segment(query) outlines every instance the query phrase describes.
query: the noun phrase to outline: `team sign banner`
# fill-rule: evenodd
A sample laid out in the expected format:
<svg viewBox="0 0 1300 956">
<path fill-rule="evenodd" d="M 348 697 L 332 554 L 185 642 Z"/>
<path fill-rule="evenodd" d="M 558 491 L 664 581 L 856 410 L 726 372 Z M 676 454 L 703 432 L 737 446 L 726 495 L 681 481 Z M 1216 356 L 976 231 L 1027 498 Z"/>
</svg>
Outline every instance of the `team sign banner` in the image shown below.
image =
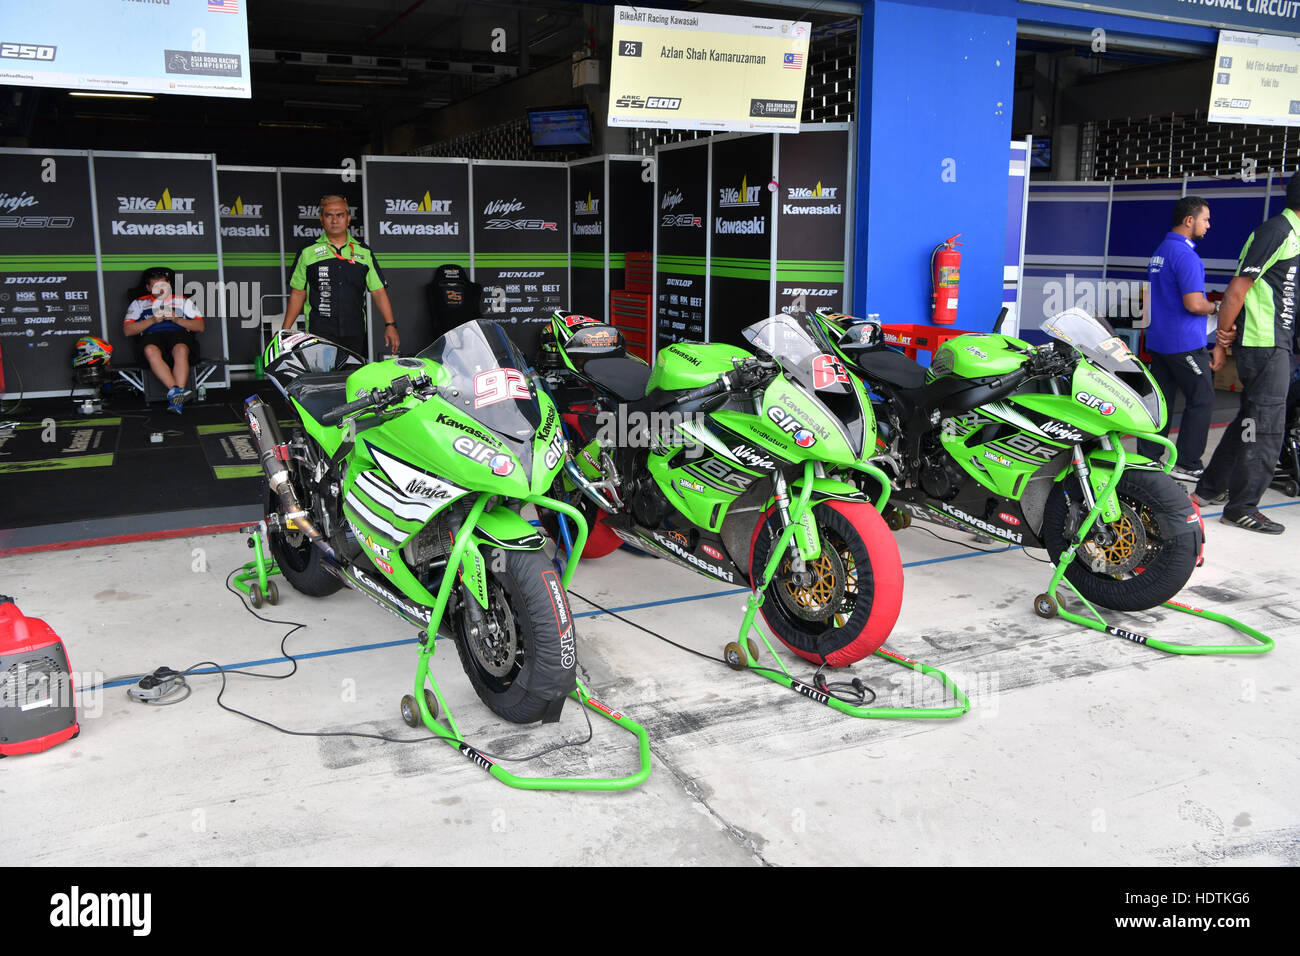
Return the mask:
<svg viewBox="0 0 1300 956">
<path fill-rule="evenodd" d="M 250 98 L 251 85 L 246 7 L 239 0 L 43 0 L 39 3 L 6 2 L 0 28 L 0 85 L 56 87 L 78 90 Z"/>
<path fill-rule="evenodd" d="M 1216 65 L 1210 96 L 1209 121 L 1284 126 L 1300 126 L 1300 38 L 1228 31 L 1221 31 L 1217 50 Z"/>
<path fill-rule="evenodd" d="M 807 22 L 616 6 L 608 125 L 689 129 L 798 132 L 811 27 Z"/>
</svg>

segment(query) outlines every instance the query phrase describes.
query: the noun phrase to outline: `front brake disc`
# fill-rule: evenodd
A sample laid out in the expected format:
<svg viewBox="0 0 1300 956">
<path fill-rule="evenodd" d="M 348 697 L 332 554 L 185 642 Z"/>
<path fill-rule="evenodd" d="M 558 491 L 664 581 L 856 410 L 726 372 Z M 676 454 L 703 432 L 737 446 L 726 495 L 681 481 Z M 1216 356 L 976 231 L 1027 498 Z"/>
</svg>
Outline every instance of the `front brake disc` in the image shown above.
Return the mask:
<svg viewBox="0 0 1300 956">
<path fill-rule="evenodd" d="M 1128 502 L 1119 499 L 1121 514 L 1119 519 L 1105 526 L 1113 540 L 1103 545 L 1090 537 L 1079 550 L 1078 554 L 1093 572 L 1112 576 L 1131 572 L 1140 564 L 1148 549 L 1148 538 L 1144 524 L 1135 510 Z"/>
<path fill-rule="evenodd" d="M 843 559 L 837 550 L 823 536 L 821 556 L 815 561 L 807 562 L 806 566 L 812 577 L 811 583 L 806 586 L 795 585 L 788 556 L 772 584 L 780 601 L 789 612 L 802 620 L 824 622 L 841 608 L 847 585 L 847 575 Z"/>
</svg>

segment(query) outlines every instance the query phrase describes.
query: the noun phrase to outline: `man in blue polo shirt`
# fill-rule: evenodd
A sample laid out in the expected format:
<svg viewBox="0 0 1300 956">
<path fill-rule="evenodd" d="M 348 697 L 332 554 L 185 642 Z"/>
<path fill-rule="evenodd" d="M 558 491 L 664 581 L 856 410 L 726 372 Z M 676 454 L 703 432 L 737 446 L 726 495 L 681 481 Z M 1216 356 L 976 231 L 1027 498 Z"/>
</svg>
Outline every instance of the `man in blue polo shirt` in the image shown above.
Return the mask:
<svg viewBox="0 0 1300 956">
<path fill-rule="evenodd" d="M 1210 226 L 1210 209 L 1203 198 L 1187 195 L 1176 202 L 1172 216 L 1172 228 L 1150 259 L 1148 270 L 1150 285 L 1150 324 L 1146 334 L 1146 349 L 1151 355 L 1150 369 L 1163 395 L 1171 420 L 1176 393 L 1181 391 L 1186 401 L 1176 446 L 1178 455 L 1172 477 L 1193 482 L 1200 478 L 1214 401 L 1214 389 L 1207 342 L 1207 316 L 1217 313 L 1217 305 L 1208 301 L 1204 293 L 1205 270 L 1194 243 L 1204 237 Z M 1138 441 L 1138 452 L 1154 459 L 1162 458 L 1162 447 L 1154 442 Z M 1169 420 L 1161 433 L 1168 434 Z"/>
</svg>

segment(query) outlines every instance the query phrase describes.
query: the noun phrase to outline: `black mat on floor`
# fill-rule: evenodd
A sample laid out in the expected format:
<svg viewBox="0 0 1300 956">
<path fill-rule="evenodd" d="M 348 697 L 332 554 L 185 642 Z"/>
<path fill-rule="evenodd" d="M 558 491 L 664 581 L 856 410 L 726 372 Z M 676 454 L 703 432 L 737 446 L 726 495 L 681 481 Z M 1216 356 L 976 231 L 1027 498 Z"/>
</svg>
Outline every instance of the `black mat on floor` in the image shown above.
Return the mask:
<svg viewBox="0 0 1300 956">
<path fill-rule="evenodd" d="M 0 441 L 0 529 L 21 528 L 168 512 L 191 512 L 195 509 L 261 505 L 266 483 L 246 466 L 258 463 L 242 460 L 239 448 L 227 457 L 205 452 L 204 440 L 216 436 L 244 436 L 242 401 L 255 390 L 283 412 L 278 396 L 267 383 L 236 383 L 231 389 L 209 392 L 206 401 L 187 404 L 179 417 L 160 405 L 143 408 L 138 400 L 110 398 L 102 413 L 82 417 L 70 399 L 34 399 L 5 418 L 22 423 L 8 440 Z M 162 434 L 162 442 L 151 442 L 153 432 Z"/>
</svg>

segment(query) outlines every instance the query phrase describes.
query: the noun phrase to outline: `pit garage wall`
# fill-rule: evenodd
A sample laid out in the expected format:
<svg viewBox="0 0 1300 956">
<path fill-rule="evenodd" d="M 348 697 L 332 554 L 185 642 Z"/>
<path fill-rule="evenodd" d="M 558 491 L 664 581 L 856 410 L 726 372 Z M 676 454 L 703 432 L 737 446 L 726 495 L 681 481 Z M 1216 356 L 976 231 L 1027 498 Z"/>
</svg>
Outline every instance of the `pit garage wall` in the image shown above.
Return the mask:
<svg viewBox="0 0 1300 956">
<path fill-rule="evenodd" d="M 570 310 L 605 320 L 609 318 L 610 292 L 623 290 L 626 255 L 630 252 L 651 253 L 653 243 L 653 185 L 649 158 L 637 156 L 609 155 L 571 162 L 569 171 L 571 291 L 569 305 Z"/>
<path fill-rule="evenodd" d="M 1184 194 L 1203 197 L 1211 209 L 1211 228 L 1196 250 L 1206 267 L 1206 292 L 1223 291 L 1235 272 L 1237 259 L 1248 236 L 1261 222 L 1281 211 L 1288 173 L 1262 170 L 1254 182 L 1197 177 L 1110 183 L 1045 183 L 1030 185 L 1021 330 L 1030 340 L 1045 317 L 1074 305 L 1101 317 L 1144 328 L 1146 322 L 1141 313 L 1149 258 L 1169 230 L 1173 205 Z"/>
<path fill-rule="evenodd" d="M 854 223 L 852 309 L 855 314 L 878 313 L 886 323 L 929 323 L 930 298 L 929 257 L 933 246 L 955 233 L 962 233 L 962 265 L 957 327 L 989 330 L 1003 301 L 1008 194 L 1000 185 L 1007 174 L 1006 145 L 1012 138 L 1011 117 L 1017 21 L 1056 25 L 1090 33 L 1095 29 L 1141 36 L 1214 44 L 1218 31 L 1207 27 L 1098 12 L 1079 2 L 1076 7 L 1007 0 L 879 0 L 863 6 L 857 128 L 856 218 Z M 1193 16 L 1206 13 L 1197 4 Z"/>
</svg>

